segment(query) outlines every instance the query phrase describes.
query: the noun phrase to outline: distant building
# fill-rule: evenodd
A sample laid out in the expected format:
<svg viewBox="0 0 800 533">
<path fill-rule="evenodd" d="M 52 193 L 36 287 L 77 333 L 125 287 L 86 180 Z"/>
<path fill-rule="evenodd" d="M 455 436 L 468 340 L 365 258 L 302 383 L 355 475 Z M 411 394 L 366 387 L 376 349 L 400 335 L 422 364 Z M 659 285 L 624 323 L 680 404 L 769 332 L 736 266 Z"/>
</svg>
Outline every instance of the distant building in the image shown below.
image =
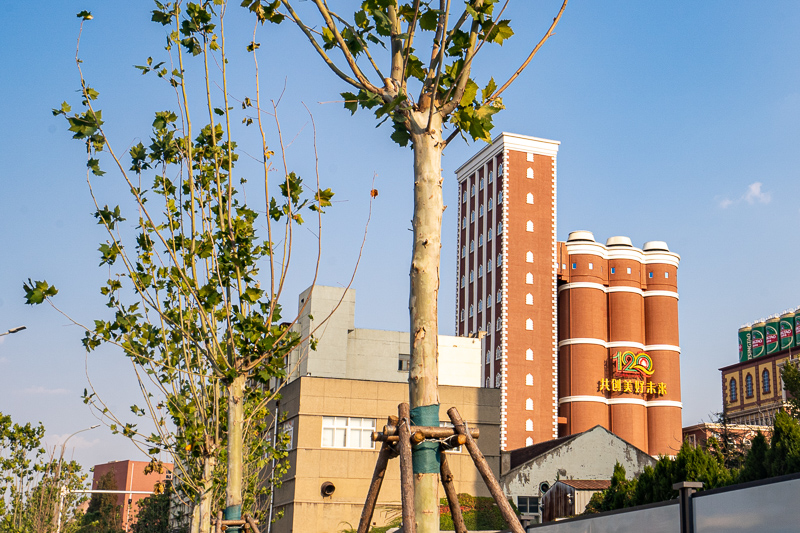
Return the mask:
<svg viewBox="0 0 800 533">
<path fill-rule="evenodd" d="M 684 440 L 694 447 L 706 448 L 709 439 L 714 438 L 719 442 L 723 442 L 727 432 L 727 437 L 732 444 L 740 449 L 745 450 L 751 445 L 752 439 L 756 436 L 759 431 L 769 440 L 772 436 L 773 426 L 757 425 L 730 424 L 710 423 L 702 423 L 682 428 Z"/>
<path fill-rule="evenodd" d="M 680 258 L 661 241 L 649 241 L 640 250 L 626 237 L 611 237 L 603 246 L 587 231 L 573 231 L 565 244 L 556 240 L 557 141 L 503 132 L 457 169 L 459 211 L 456 304 L 456 333 L 469 336 L 484 332 L 482 386 L 501 389 L 501 450 L 514 449 L 581 432 L 599 423 L 650 454 L 676 455 L 681 441 L 680 351 L 678 333 L 677 269 Z"/>
<path fill-rule="evenodd" d="M 163 472 L 144 473 L 150 462 L 124 460 L 97 465 L 93 466 L 92 490 L 97 489 L 100 479 L 108 473 L 112 473 L 117 490 L 124 492 L 117 494 L 117 503 L 120 507 L 122 527 L 126 532 L 136 522 L 138 510 L 138 503 L 149 495 L 133 492 L 144 492 L 153 493 L 156 484 L 171 481 L 173 467 L 172 463 L 163 463 Z"/>
<path fill-rule="evenodd" d="M 501 486 L 506 496 L 513 500 L 519 509 L 524 524 L 534 524 L 543 521 L 539 507 L 546 492 L 559 480 L 607 481 L 611 479 L 617 461 L 624 467 L 629 478 L 641 473 L 645 466 L 654 466 L 657 461 L 646 452 L 637 448 L 599 425 L 579 434 L 567 436 L 508 452 L 503 452 L 501 458 Z"/>
<path fill-rule="evenodd" d="M 297 328 L 306 336 L 338 306 L 336 311 L 314 335 L 318 339 L 317 350 L 309 350 L 307 343 L 291 354 L 288 360 L 291 376 L 290 383 L 282 388 L 279 410 L 285 417 L 282 428 L 290 439 L 289 468 L 274 496 L 275 511 L 284 513 L 271 529 L 275 533 L 306 531 L 317 533 L 337 533 L 350 526 L 357 527 L 380 447 L 371 441 L 372 432 L 381 430 L 389 415 L 396 415 L 398 404 L 408 400 L 409 333 L 354 328 L 355 290 L 318 286 L 299 295 L 300 317 Z M 455 405 L 467 423 L 480 429 L 479 445 L 495 474 L 499 474 L 499 410 L 500 390 L 480 388 L 480 339 L 439 336 L 440 425 L 449 425 L 446 409 Z M 457 491 L 478 496 L 490 496 L 467 451 L 463 449 L 447 452 Z M 379 527 L 400 514 L 399 459 L 392 459 L 389 464 L 373 520 Z"/>
</svg>

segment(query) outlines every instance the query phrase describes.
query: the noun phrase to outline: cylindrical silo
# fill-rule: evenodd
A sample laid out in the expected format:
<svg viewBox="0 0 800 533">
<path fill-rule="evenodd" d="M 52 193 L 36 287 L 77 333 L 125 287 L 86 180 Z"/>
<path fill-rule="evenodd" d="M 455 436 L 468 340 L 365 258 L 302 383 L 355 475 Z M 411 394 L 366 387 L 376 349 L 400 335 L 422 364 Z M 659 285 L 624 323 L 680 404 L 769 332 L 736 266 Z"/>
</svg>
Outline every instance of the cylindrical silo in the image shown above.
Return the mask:
<svg viewBox="0 0 800 533">
<path fill-rule="evenodd" d="M 780 344 L 779 337 L 779 328 L 780 318 L 776 316 L 768 319 L 765 326 L 765 335 L 766 355 L 770 355 L 778 352 Z"/>
<path fill-rule="evenodd" d="M 612 432 L 642 450 L 648 450 L 647 411 L 645 397 L 646 385 L 642 375 L 625 370 L 624 365 L 614 364 L 615 358 L 628 356 L 634 358 L 644 350 L 645 330 L 643 288 L 646 282 L 643 251 L 633 247 L 628 237 L 610 237 L 606 243 L 609 270 L 607 295 L 608 301 L 608 359 L 612 363 L 611 390 L 608 397 L 610 422 Z"/>
<path fill-rule="evenodd" d="M 766 354 L 765 337 L 765 332 L 766 324 L 764 321 L 760 321 L 752 325 L 751 332 L 752 358 L 758 358 Z"/>
<path fill-rule="evenodd" d="M 794 347 L 794 317 L 796 315 L 792 312 L 787 312 L 780 316 L 779 330 L 780 344 L 779 350 L 785 350 Z"/>
<path fill-rule="evenodd" d="M 661 241 L 650 241 L 643 246 L 647 275 L 644 294 L 646 351 L 652 361 L 652 374 L 647 380 L 649 385 L 646 396 L 647 408 L 649 454 L 673 456 L 677 454 L 682 443 L 680 361 L 678 314 L 677 271 L 680 259 L 679 255 L 669 251 L 667 244 Z"/>
<path fill-rule="evenodd" d="M 566 424 L 560 426 L 560 435 L 575 434 L 589 429 L 598 424 L 610 429 L 607 403 L 602 384 L 608 381 L 606 360 L 607 322 L 607 306 L 604 282 L 604 277 L 607 273 L 606 249 L 596 242 L 590 231 L 576 231 L 569 234 L 566 246 L 568 260 L 566 282 L 558 289 L 559 339 L 559 416 L 566 418 Z"/>
<path fill-rule="evenodd" d="M 739 350 L 739 361 L 742 362 L 746 361 L 752 358 L 751 333 L 751 327 L 747 326 L 743 326 L 738 330 Z"/>
</svg>

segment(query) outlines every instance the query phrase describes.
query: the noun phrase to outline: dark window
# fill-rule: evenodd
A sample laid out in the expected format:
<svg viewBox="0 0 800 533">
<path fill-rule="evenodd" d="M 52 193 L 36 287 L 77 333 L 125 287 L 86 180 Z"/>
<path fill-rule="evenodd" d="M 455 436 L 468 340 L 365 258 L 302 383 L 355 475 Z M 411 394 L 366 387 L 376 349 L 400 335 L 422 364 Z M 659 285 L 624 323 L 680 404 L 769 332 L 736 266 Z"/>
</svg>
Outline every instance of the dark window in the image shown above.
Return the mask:
<svg viewBox="0 0 800 533">
<path fill-rule="evenodd" d="M 749 398 L 753 397 L 754 392 L 753 391 L 753 378 L 751 374 L 747 374 L 746 378 L 745 387 L 746 397 Z"/>
<path fill-rule="evenodd" d="M 398 371 L 409 371 L 410 367 L 410 354 L 399 354 L 398 363 Z M 462 315 L 463 317 L 463 310 Z"/>
<path fill-rule="evenodd" d="M 736 381 L 733 377 L 730 381 L 730 401 L 732 402 L 736 402 L 737 400 L 737 385 Z"/>
<path fill-rule="evenodd" d="M 769 372 L 766 368 L 762 374 L 762 391 L 765 395 L 770 393 L 770 376 Z"/>
<path fill-rule="evenodd" d="M 539 514 L 539 497 L 534 497 L 518 496 L 518 508 L 521 514 Z"/>
</svg>

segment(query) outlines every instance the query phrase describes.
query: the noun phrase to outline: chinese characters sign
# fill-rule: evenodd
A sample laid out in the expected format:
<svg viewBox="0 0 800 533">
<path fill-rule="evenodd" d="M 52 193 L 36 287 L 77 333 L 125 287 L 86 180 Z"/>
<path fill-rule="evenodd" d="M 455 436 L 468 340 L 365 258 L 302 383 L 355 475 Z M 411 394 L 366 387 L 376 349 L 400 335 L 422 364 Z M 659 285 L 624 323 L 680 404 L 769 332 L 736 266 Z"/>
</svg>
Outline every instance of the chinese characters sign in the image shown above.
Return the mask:
<svg viewBox="0 0 800 533">
<path fill-rule="evenodd" d="M 598 381 L 598 392 L 614 392 L 636 394 L 661 395 L 667 394 L 666 384 L 662 382 L 656 383 L 646 379 L 654 374 L 654 368 L 652 358 L 645 352 L 634 353 L 630 351 L 616 353 L 612 358 L 614 376 L 620 377 L 605 378 Z"/>
</svg>

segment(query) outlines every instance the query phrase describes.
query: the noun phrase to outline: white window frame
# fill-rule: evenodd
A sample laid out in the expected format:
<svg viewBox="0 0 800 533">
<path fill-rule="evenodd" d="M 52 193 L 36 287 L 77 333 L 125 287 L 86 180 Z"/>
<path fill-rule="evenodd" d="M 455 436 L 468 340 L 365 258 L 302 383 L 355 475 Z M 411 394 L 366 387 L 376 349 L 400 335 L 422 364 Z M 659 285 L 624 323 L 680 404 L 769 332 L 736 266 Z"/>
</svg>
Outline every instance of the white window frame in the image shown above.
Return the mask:
<svg viewBox="0 0 800 533">
<path fill-rule="evenodd" d="M 371 434 L 375 431 L 376 425 L 376 420 L 371 418 L 330 416 L 323 416 L 322 421 L 321 444 L 321 448 L 374 449 L 375 446 L 371 439 Z"/>
</svg>

